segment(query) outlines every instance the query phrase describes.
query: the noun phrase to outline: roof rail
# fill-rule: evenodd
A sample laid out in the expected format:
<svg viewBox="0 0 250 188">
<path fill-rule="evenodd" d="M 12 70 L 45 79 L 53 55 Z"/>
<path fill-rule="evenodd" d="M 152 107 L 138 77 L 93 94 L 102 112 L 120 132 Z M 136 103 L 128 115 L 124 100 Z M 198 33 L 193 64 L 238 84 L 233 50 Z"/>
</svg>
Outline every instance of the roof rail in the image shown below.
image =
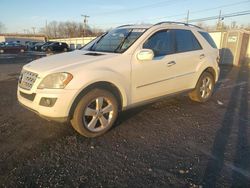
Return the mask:
<svg viewBox="0 0 250 188">
<path fill-rule="evenodd" d="M 201 29 L 203 28 L 200 27 L 195 25 L 182 22 L 167 21 L 166 21 L 162 21 L 164 22 L 160 22 L 152 26 L 154 26 L 164 24 L 177 24 L 182 25 L 195 27 Z"/>
<path fill-rule="evenodd" d="M 115 28 L 119 28 L 129 26 L 134 26 L 131 24 L 125 24 L 127 25 L 122 25 Z"/>
</svg>

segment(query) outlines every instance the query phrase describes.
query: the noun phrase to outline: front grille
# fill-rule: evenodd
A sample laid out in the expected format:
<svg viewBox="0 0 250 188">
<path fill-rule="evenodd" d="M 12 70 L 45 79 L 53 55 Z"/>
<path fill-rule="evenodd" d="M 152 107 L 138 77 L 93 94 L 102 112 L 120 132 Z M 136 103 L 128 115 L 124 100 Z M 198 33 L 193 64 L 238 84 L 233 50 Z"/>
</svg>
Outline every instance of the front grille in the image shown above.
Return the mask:
<svg viewBox="0 0 250 188">
<path fill-rule="evenodd" d="M 23 70 L 21 73 L 21 74 L 19 78 L 19 86 L 24 89 L 29 90 L 31 89 L 37 78 L 38 74 L 28 71 Z"/>
<path fill-rule="evenodd" d="M 29 94 L 25 94 L 27 93 L 20 92 L 20 95 L 24 98 L 28 100 L 33 101 L 36 95 L 35 93 Z"/>
</svg>

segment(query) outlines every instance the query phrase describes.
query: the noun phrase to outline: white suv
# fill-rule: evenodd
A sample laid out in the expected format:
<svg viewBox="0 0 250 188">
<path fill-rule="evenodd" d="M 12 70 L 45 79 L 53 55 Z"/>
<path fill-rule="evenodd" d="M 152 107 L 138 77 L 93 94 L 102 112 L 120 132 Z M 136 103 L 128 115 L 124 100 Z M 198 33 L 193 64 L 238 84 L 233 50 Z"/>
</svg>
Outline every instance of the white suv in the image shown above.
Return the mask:
<svg viewBox="0 0 250 188">
<path fill-rule="evenodd" d="M 24 66 L 20 76 L 17 94 L 19 102 L 29 109 L 35 112 L 44 118 L 61 122 L 70 121 L 75 130 L 87 137 L 93 137 L 101 135 L 111 128 L 118 116 L 118 112 L 166 96 L 182 92 L 189 91 L 189 95 L 191 99 L 199 102 L 206 102 L 211 96 L 219 75 L 219 68 L 218 64 L 219 56 L 218 50 L 214 42 L 208 33 L 194 25 L 172 22 L 162 22 L 154 25 L 127 25 L 119 27 L 97 38 L 81 49 L 72 52 L 55 55 L 36 60 Z"/>
</svg>

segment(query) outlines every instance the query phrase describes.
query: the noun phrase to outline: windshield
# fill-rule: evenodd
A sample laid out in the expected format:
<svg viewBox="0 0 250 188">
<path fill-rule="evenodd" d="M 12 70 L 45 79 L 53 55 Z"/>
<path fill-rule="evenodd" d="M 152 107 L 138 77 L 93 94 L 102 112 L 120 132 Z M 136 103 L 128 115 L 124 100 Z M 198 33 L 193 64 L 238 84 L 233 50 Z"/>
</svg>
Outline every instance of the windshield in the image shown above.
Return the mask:
<svg viewBox="0 0 250 188">
<path fill-rule="evenodd" d="M 102 36 L 91 46 L 89 50 L 92 51 L 107 52 L 122 53 L 128 49 L 145 31 L 146 29 L 125 28 L 124 28 L 120 28 L 113 30 Z"/>
<path fill-rule="evenodd" d="M 94 44 L 99 40 L 100 40 L 100 38 L 104 35 L 106 34 L 104 34 L 94 39 L 82 47 L 78 49 L 83 50 L 87 50 L 87 51 L 91 49 Z"/>
</svg>

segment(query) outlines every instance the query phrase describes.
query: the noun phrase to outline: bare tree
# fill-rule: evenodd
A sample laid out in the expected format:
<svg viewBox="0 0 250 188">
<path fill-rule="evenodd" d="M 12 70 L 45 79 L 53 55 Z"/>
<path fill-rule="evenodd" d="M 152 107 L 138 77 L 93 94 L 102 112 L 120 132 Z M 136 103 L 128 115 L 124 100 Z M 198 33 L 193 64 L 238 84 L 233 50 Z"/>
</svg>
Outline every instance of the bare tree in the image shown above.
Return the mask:
<svg viewBox="0 0 250 188">
<path fill-rule="evenodd" d="M 4 24 L 0 22 L 0 33 L 3 33 L 5 30 L 5 25 Z"/>
<path fill-rule="evenodd" d="M 50 38 L 63 38 L 82 37 L 83 35 L 83 27 L 82 23 L 72 22 L 69 21 L 65 22 L 61 22 L 53 21 L 49 23 L 48 22 L 47 26 L 48 27 L 42 28 L 40 32 L 47 35 Z M 85 31 L 85 35 L 90 36 L 95 36 L 99 35 L 104 32 L 103 31 L 99 29 L 95 28 L 96 29 L 91 29 L 87 24 L 87 28 Z"/>
</svg>

